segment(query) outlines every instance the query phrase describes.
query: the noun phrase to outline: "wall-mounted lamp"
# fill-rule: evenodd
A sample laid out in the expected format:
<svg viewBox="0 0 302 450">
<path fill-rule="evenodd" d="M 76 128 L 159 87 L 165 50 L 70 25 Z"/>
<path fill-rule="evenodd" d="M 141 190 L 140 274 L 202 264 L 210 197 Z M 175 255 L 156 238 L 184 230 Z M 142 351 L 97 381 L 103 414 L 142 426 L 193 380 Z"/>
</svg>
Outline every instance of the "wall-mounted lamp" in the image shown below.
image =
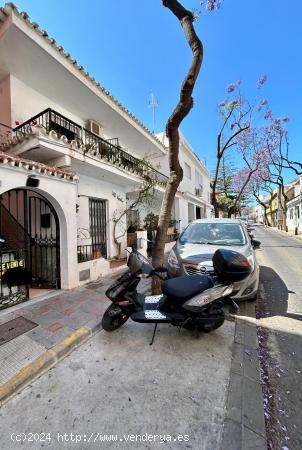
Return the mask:
<svg viewBox="0 0 302 450">
<path fill-rule="evenodd" d="M 26 186 L 31 187 L 38 187 L 40 182 L 40 180 L 36 178 L 34 177 L 36 176 L 28 176 L 26 183 Z"/>
</svg>

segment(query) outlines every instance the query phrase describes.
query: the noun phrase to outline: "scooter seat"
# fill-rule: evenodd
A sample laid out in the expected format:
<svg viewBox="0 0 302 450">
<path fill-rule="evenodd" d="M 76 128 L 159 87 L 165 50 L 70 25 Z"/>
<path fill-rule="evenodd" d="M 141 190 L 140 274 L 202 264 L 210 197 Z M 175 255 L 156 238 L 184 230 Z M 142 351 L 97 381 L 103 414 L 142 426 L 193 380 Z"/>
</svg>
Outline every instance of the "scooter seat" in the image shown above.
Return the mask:
<svg viewBox="0 0 302 450">
<path fill-rule="evenodd" d="M 213 286 L 213 283 L 210 278 L 206 275 L 185 276 L 169 279 L 164 282 L 162 286 L 162 293 L 170 300 L 174 300 L 184 302 L 188 300 L 195 295 L 200 293 Z"/>
</svg>

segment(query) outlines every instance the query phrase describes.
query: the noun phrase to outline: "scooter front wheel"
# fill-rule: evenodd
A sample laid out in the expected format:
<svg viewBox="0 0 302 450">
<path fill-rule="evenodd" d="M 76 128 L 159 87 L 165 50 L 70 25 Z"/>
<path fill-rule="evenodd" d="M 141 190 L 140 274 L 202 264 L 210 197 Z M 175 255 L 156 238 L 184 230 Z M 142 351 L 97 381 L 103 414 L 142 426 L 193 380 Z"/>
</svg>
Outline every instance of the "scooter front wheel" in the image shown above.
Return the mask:
<svg viewBox="0 0 302 450">
<path fill-rule="evenodd" d="M 123 312 L 121 308 L 120 307 L 113 304 L 108 307 L 103 316 L 102 321 L 102 327 L 105 331 L 109 332 L 114 331 L 119 328 L 128 320 L 129 316 Z"/>
</svg>

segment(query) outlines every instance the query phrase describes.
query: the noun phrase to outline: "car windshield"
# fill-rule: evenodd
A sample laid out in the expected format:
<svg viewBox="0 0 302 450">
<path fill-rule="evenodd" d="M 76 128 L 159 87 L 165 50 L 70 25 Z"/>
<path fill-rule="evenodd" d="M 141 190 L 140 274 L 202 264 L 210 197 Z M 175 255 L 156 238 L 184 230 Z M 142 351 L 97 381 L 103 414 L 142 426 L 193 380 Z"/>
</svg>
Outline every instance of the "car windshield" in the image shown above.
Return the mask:
<svg viewBox="0 0 302 450">
<path fill-rule="evenodd" d="M 213 222 L 211 223 L 194 223 L 190 224 L 182 234 L 179 240 L 180 244 L 190 243 L 216 245 L 241 246 L 245 244 L 246 242 L 245 236 L 241 225 L 236 223 L 223 223 Z"/>
</svg>

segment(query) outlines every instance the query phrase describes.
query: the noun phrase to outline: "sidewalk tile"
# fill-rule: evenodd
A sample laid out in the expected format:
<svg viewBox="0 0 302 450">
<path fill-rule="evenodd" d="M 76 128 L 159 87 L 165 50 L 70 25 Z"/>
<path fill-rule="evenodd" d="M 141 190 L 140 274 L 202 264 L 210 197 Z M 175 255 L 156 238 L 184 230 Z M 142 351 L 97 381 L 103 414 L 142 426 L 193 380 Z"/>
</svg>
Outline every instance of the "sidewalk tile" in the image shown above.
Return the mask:
<svg viewBox="0 0 302 450">
<path fill-rule="evenodd" d="M 260 436 L 248 428 L 244 426 L 243 429 L 243 441 L 242 450 L 267 450 L 266 440 L 261 436 Z"/>
<path fill-rule="evenodd" d="M 242 423 L 242 390 L 244 384 L 242 375 L 237 374 L 231 371 L 231 375 L 227 403 L 228 418 L 238 423 Z"/>
<path fill-rule="evenodd" d="M 50 338 L 52 332 L 48 331 L 40 326 L 39 326 L 34 329 L 26 333 L 26 335 L 32 339 L 37 342 L 39 342 L 44 339 Z"/>
<path fill-rule="evenodd" d="M 70 307 L 66 309 L 61 312 L 66 316 L 70 316 L 76 312 L 75 308 L 71 307 Z"/>
<path fill-rule="evenodd" d="M 72 316 L 62 316 L 60 322 L 65 325 L 75 330 L 82 326 L 83 326 L 92 318 L 91 314 L 86 313 L 82 311 L 80 315 Z"/>
<path fill-rule="evenodd" d="M 51 325 L 52 326 L 47 327 L 47 330 L 54 333 L 55 332 L 64 327 L 65 325 L 63 323 L 57 322 Z"/>
<path fill-rule="evenodd" d="M 249 379 L 244 376 L 243 385 L 243 399 L 242 403 L 243 411 L 243 425 L 254 431 L 256 433 L 264 437 L 266 436 L 265 429 L 265 423 L 263 410 L 262 397 L 262 389 L 260 383 Z"/>
<path fill-rule="evenodd" d="M 34 321 L 45 328 L 50 325 L 56 322 L 61 321 L 59 320 L 63 317 L 62 314 L 56 311 L 50 310 L 49 313 L 45 314 L 41 316 L 41 315 L 37 313 L 33 315 Z"/>
<path fill-rule="evenodd" d="M 39 343 L 43 345 L 48 349 L 49 349 L 66 338 L 71 335 L 74 331 L 73 329 L 66 326 L 63 327 L 65 328 L 61 328 L 55 332 L 51 333 L 50 332 L 50 336 L 47 336 L 39 341 Z"/>
<path fill-rule="evenodd" d="M 243 354 L 244 348 L 243 344 L 240 344 L 236 342 L 234 342 L 233 347 L 233 353 L 231 371 L 236 373 L 240 375 L 243 375 L 243 364 L 244 358 Z"/>
<path fill-rule="evenodd" d="M 226 419 L 224 424 L 223 437 L 223 441 L 220 450 L 242 450 L 242 426 L 241 424 L 229 419 Z"/>
<path fill-rule="evenodd" d="M 243 365 L 244 369 L 244 376 L 249 378 L 257 382 L 259 382 L 260 375 L 259 368 L 258 350 L 255 349 L 245 348 L 244 355 L 244 361 Z"/>
</svg>

